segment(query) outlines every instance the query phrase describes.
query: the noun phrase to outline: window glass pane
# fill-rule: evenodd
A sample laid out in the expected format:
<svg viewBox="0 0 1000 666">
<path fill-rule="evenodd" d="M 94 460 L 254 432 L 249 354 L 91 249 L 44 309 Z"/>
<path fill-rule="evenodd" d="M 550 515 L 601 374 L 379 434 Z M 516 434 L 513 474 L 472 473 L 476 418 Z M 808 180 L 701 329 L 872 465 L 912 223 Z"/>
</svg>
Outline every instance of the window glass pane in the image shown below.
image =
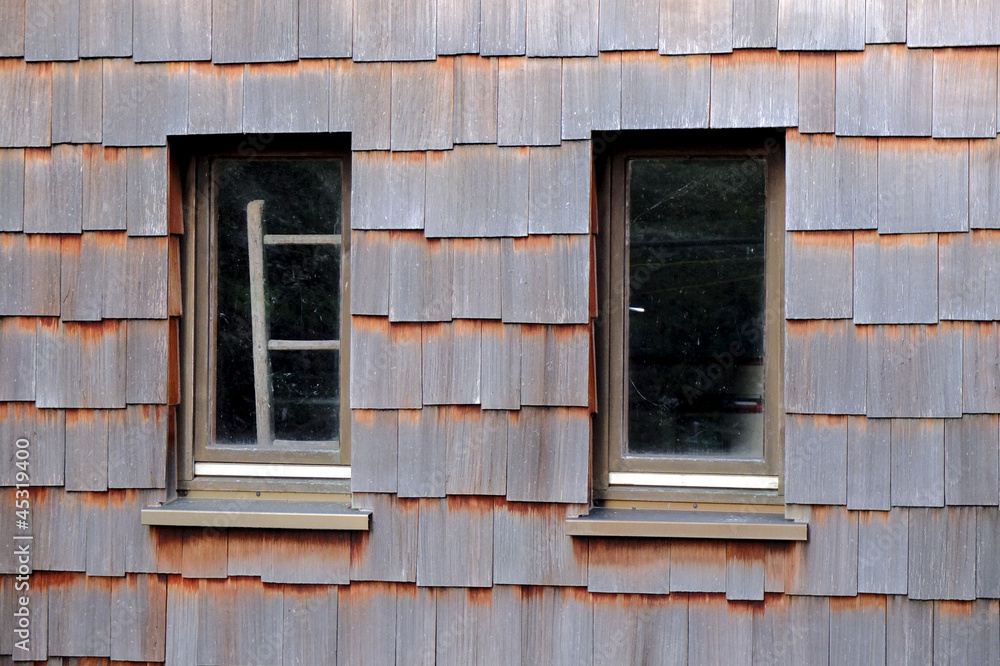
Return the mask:
<svg viewBox="0 0 1000 666">
<path fill-rule="evenodd" d="M 275 439 L 294 440 L 337 440 L 339 435 L 339 354 L 334 351 L 275 351 L 270 353 L 272 381 L 272 408 Z"/>
<path fill-rule="evenodd" d="M 282 340 L 339 340 L 339 323 L 340 245 L 274 245 L 265 247 L 265 267 L 267 278 L 267 303 L 270 338 Z"/>
<path fill-rule="evenodd" d="M 763 459 L 763 367 L 765 300 L 765 191 L 766 161 L 758 159 L 633 159 L 629 165 L 628 216 L 629 229 L 628 276 L 629 400 L 628 449 L 630 453 L 754 459 Z"/>
</svg>

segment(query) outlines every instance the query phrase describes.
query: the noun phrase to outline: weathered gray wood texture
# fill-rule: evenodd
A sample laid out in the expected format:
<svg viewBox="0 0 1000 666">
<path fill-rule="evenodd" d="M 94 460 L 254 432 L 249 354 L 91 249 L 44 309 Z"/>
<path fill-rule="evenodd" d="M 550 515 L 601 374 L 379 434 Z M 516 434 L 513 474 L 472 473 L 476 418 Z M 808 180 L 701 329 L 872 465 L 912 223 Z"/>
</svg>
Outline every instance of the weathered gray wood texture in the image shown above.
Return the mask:
<svg viewBox="0 0 1000 666">
<path fill-rule="evenodd" d="M 923 234 L 884 236 L 871 231 L 854 232 L 854 321 L 858 324 L 935 324 L 938 320 L 938 247 L 936 234 Z"/>
</svg>

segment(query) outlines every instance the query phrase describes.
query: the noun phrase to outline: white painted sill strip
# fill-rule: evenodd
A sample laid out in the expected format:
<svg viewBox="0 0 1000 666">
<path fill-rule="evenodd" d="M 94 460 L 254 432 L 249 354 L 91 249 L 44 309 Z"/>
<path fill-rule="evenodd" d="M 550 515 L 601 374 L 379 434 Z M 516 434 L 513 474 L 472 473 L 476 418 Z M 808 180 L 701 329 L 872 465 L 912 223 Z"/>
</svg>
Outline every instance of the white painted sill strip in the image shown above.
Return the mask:
<svg viewBox="0 0 1000 666">
<path fill-rule="evenodd" d="M 779 490 L 779 478 L 775 476 L 737 475 L 681 474 L 654 473 L 610 472 L 609 477 L 609 485 L 661 487 L 698 488 L 748 490 Z"/>
<path fill-rule="evenodd" d="M 349 480 L 351 476 L 350 466 L 330 465 L 302 465 L 280 464 L 238 463 L 221 463 L 197 462 L 194 466 L 194 476 L 287 478 L 292 479 L 328 479 Z"/>
</svg>

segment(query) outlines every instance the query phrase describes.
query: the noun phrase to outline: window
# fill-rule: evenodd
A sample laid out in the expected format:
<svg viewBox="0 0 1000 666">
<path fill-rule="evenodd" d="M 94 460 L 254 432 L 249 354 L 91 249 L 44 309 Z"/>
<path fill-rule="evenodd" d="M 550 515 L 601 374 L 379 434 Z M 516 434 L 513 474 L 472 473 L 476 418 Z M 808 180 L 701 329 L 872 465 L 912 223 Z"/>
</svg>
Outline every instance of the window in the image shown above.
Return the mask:
<svg viewBox="0 0 1000 666">
<path fill-rule="evenodd" d="M 347 290 L 349 159 L 339 153 L 308 154 L 258 150 L 248 154 L 220 152 L 192 159 L 194 192 L 185 227 L 186 303 L 185 357 L 188 381 L 184 416 L 189 464 L 179 466 L 183 487 L 206 477 L 233 477 L 233 483 L 255 477 L 253 485 L 294 489 L 295 480 L 349 479 L 349 412 L 346 395 L 349 314 Z"/>
<path fill-rule="evenodd" d="M 598 422 L 599 445 L 595 467 L 595 496 L 606 499 L 667 498 L 702 501 L 776 502 L 781 498 L 782 432 L 781 364 L 782 346 L 783 165 L 780 136 L 718 133 L 622 136 L 612 155 L 604 160 L 603 223 L 598 234 L 601 248 L 600 297 L 605 305 L 599 318 L 600 360 L 604 408 Z"/>
</svg>

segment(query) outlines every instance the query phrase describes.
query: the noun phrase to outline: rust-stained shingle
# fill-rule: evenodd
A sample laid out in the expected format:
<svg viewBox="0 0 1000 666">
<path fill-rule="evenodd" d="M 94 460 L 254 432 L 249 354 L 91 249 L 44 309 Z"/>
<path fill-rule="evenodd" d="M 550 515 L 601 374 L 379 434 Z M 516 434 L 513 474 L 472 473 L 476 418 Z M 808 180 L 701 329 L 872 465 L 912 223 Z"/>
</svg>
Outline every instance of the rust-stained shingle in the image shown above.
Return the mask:
<svg viewBox="0 0 1000 666">
<path fill-rule="evenodd" d="M 446 482 L 445 487 L 446 495 L 504 495 L 506 491 L 508 421 L 506 411 L 483 411 L 473 406 L 454 406 L 447 408 Z"/>
<path fill-rule="evenodd" d="M 296 0 L 214 0 L 212 18 L 212 61 L 218 63 L 246 63 L 292 61 L 298 57 L 298 14 Z"/>
<path fill-rule="evenodd" d="M 126 215 L 127 153 L 125 149 L 104 147 L 99 145 L 84 145 L 83 150 L 83 185 L 82 226 L 83 230 L 126 230 L 127 219 Z"/>
<path fill-rule="evenodd" d="M 298 53 L 300 58 L 349 58 L 352 54 L 352 37 L 353 5 L 335 0 L 298 0 L 298 20 L 299 38 Z M 334 599 L 334 614 L 336 609 L 336 600 Z"/>
<path fill-rule="evenodd" d="M 843 507 L 834 506 L 826 507 L 814 506 L 809 521 L 809 541 L 794 543 L 788 555 L 786 593 L 794 595 L 836 596 L 855 596 L 858 590 L 858 513 L 848 511 Z"/>
<path fill-rule="evenodd" d="M 939 138 L 978 137 L 997 138 L 997 47 L 977 49 L 943 49 L 934 51 L 933 114 L 933 136 Z"/>
<path fill-rule="evenodd" d="M 418 530 L 417 565 L 416 582 L 418 586 L 445 587 L 490 587 L 492 583 L 493 561 L 493 499 L 480 497 L 450 497 L 442 499 L 420 499 Z"/>
<path fill-rule="evenodd" d="M 386 319 L 363 317 L 353 317 L 351 338 L 351 364 L 350 393 L 351 407 L 355 409 L 412 409 L 421 407 L 421 361 L 420 356 L 421 334 L 419 325 L 391 324 Z"/>
<path fill-rule="evenodd" d="M 494 515 L 493 579 L 495 584 L 582 586 L 587 585 L 587 544 L 585 540 L 576 539 L 565 534 L 563 524 L 568 515 L 579 515 L 580 508 L 574 505 L 523 503 L 498 500 Z"/>
<path fill-rule="evenodd" d="M 683 57 L 664 57 L 652 52 L 622 53 L 622 86 L 621 129 L 664 129 L 707 128 L 709 124 L 709 104 L 711 71 L 709 55 L 695 55 Z"/>
<path fill-rule="evenodd" d="M 84 572 L 86 568 L 87 550 L 87 526 L 88 508 L 85 494 L 64 492 L 61 488 L 33 488 L 31 495 L 31 529 L 33 536 L 31 567 L 35 570 Z"/>
<path fill-rule="evenodd" d="M 890 511 L 868 511 L 859 513 L 858 568 L 858 584 L 860 593 L 886 594 L 905 594 L 907 590 L 908 516 L 908 508 L 896 508 Z"/>
<path fill-rule="evenodd" d="M 868 371 L 867 416 L 872 417 L 901 417 L 906 418 L 959 417 L 962 410 L 962 328 L 958 325 L 943 323 L 936 326 L 876 326 L 868 328 Z"/>
<path fill-rule="evenodd" d="M 424 405 L 480 404 L 481 332 L 481 323 L 473 320 L 457 320 L 450 323 L 424 324 L 422 328 L 422 392 Z"/>
<path fill-rule="evenodd" d="M 126 57 L 132 55 L 133 0 L 79 0 L 80 4 L 79 48 L 81 58 L 106 57 Z"/>
<path fill-rule="evenodd" d="M 667 541 L 656 539 L 596 539 L 590 539 L 588 566 L 588 591 L 600 593 L 629 593 L 651 595 L 664 595 L 669 593 L 670 545 Z"/>
<path fill-rule="evenodd" d="M 372 63 L 368 64 L 337 60 L 330 63 L 331 74 L 330 131 L 351 131 L 351 146 L 353 150 L 388 150 L 390 146 L 390 112 L 391 66 L 387 63 Z"/>
<path fill-rule="evenodd" d="M 976 597 L 976 509 L 972 507 L 948 507 L 944 508 L 913 508 L 909 510 L 908 587 L 907 591 L 910 599 L 939 599 L 970 600 Z"/>
<path fill-rule="evenodd" d="M 350 534 L 345 532 L 309 530 L 295 531 L 275 530 L 269 532 L 264 538 L 261 568 L 261 581 L 265 583 L 282 583 L 300 585 L 349 584 L 351 539 Z"/>
<path fill-rule="evenodd" d="M 932 324 L 938 322 L 938 236 L 933 234 L 881 236 L 873 231 L 859 231 L 854 233 L 854 321 L 858 324 L 908 324 L 923 323 Z"/>
<path fill-rule="evenodd" d="M 395 492 L 397 487 L 397 459 L 398 451 L 397 412 L 393 410 L 367 410 L 353 409 L 352 413 L 351 434 L 351 492 Z"/>
<path fill-rule="evenodd" d="M 321 663 L 335 653 L 337 648 L 338 606 L 339 598 L 337 586 L 326 586 L 318 587 L 285 585 L 283 592 L 283 621 L 282 662 L 288 664 Z"/>
<path fill-rule="evenodd" d="M 0 149 L 0 231 L 5 232 L 21 231 L 23 227 L 24 199 L 24 149 Z"/>
<path fill-rule="evenodd" d="M 452 57 L 441 57 L 431 63 L 394 63 L 391 67 L 391 101 L 390 144 L 392 151 L 445 150 L 453 147 L 454 65 Z"/>
<path fill-rule="evenodd" d="M 453 119 L 453 139 L 455 143 L 496 143 L 497 136 L 498 59 L 469 55 L 454 58 L 454 96 Z"/>
<path fill-rule="evenodd" d="M 529 186 L 529 150 L 522 148 L 507 148 L 488 145 L 457 146 L 453 151 L 431 154 L 428 159 L 427 173 L 426 234 L 430 237 L 480 237 L 525 236 L 528 231 Z"/>
<path fill-rule="evenodd" d="M 660 2 L 659 21 L 659 50 L 660 54 L 681 55 L 731 52 L 733 47 L 733 3 L 726 0 L 672 0 Z"/>
<path fill-rule="evenodd" d="M 194 527 L 189 527 L 178 530 L 182 537 L 181 570 L 184 578 L 226 578 L 228 570 L 227 543 L 227 530 L 223 527 L 215 527 L 207 530 Z"/>
<path fill-rule="evenodd" d="M 799 55 L 772 51 L 742 50 L 734 54 L 712 56 L 711 99 L 710 126 L 716 128 L 749 127 L 790 127 L 798 124 L 798 103 Z"/>
<path fill-rule="evenodd" d="M 495 586 L 488 589 L 441 588 L 437 590 L 437 609 L 438 627 L 436 649 L 438 663 L 513 666 L 520 663 L 521 625 L 519 588 L 508 586 Z"/>
<path fill-rule="evenodd" d="M 859 664 L 884 663 L 886 659 L 886 602 L 883 596 L 859 596 L 852 598 L 843 598 L 831 599 L 830 628 L 830 666 L 851 666 Z"/>
<path fill-rule="evenodd" d="M 621 126 L 622 57 L 620 53 L 602 53 L 596 58 L 568 58 L 563 60 L 562 85 L 562 139 L 590 139 L 592 130 L 617 131 Z"/>
<path fill-rule="evenodd" d="M 27 61 L 74 60 L 79 59 L 80 0 L 37 0 L 30 2 L 26 2 L 24 24 L 24 56 Z"/>
<path fill-rule="evenodd" d="M 960 419 L 949 419 L 944 422 L 944 492 L 946 505 L 972 505 L 995 506 L 1000 500 L 1000 489 L 997 484 L 1000 473 L 1000 440 L 998 436 L 998 416 L 988 415 L 965 415 Z"/>
<path fill-rule="evenodd" d="M 352 536 L 351 557 L 351 581 L 375 580 L 380 581 L 415 581 L 417 560 L 418 500 L 400 499 L 392 495 L 380 494 L 359 494 L 354 494 L 354 507 L 362 509 L 368 509 L 373 511 L 369 532 L 354 532 Z M 362 587 L 353 582 L 349 589 Z"/>
<path fill-rule="evenodd" d="M 969 230 L 969 146 L 967 141 L 948 141 L 913 139 L 880 139 L 879 144 L 878 171 L 878 231 L 882 233 L 960 232 Z"/>
<path fill-rule="evenodd" d="M 848 417 L 847 484 L 847 505 L 849 509 L 889 510 L 890 505 L 890 421 L 883 419 L 868 419 L 858 416 Z"/>
<path fill-rule="evenodd" d="M 599 32 L 599 47 L 601 51 L 644 50 L 654 50 L 658 48 L 658 39 L 660 0 L 600 0 L 599 7 L 600 18 L 598 22 Z"/>
<path fill-rule="evenodd" d="M 452 312 L 454 318 L 483 319 L 501 319 L 501 285 L 500 276 L 501 254 L 501 242 L 497 239 L 454 239 L 451 243 L 453 255 L 453 272 L 452 289 L 453 293 Z"/>
<path fill-rule="evenodd" d="M 785 421 L 785 501 L 791 503 L 809 504 L 844 505 L 847 501 L 848 454 L 848 418 L 843 416 L 816 416 L 788 415 Z"/>
<path fill-rule="evenodd" d="M 933 602 L 912 600 L 904 596 L 888 596 L 887 601 L 887 638 L 886 651 L 893 664 L 925 663 L 931 660 L 933 634 L 932 623 Z"/>
<path fill-rule="evenodd" d="M 726 543 L 721 541 L 706 541 L 682 539 L 671 543 L 670 569 L 670 592 L 681 592 L 720 593 L 725 592 L 727 573 Z"/>
<path fill-rule="evenodd" d="M 243 131 L 244 96 L 244 73 L 246 68 L 241 65 L 217 65 L 209 63 L 191 63 L 189 72 L 188 103 L 188 119 L 187 132 L 194 134 L 239 133 Z"/>
<path fill-rule="evenodd" d="M 101 114 L 102 110 L 102 60 L 84 60 L 73 63 L 58 63 L 52 65 L 52 122 L 51 139 L 53 143 L 100 143 L 102 136 Z"/>
<path fill-rule="evenodd" d="M 481 3 L 480 54 L 484 56 L 501 56 L 524 55 L 526 34 L 526 0 L 498 0 L 494 2 Z"/>
<path fill-rule="evenodd" d="M 992 506 L 976 508 L 976 527 L 977 543 L 976 566 L 976 596 L 980 598 L 1000 598 L 1000 569 L 994 565 L 1000 558 L 1000 513 Z"/>
<path fill-rule="evenodd" d="M 1000 661 L 1000 601 L 981 599 L 968 603 L 941 601 L 934 604 L 934 615 L 933 632 L 934 644 L 933 657 L 935 663 L 950 663 L 985 664 Z"/>
<path fill-rule="evenodd" d="M 31 318 L 2 318 L 0 322 L 0 402 L 13 401 L 35 401 L 35 337 L 36 327 L 35 320 Z"/>
<path fill-rule="evenodd" d="M 278 655 L 282 652 L 283 626 L 282 586 L 263 585 L 253 578 L 234 578 L 220 581 L 204 580 L 199 582 L 199 600 L 197 642 L 198 648 L 198 663 L 251 663 L 267 655 Z M 232 640 L 218 640 L 223 635 L 233 636 Z"/>
<path fill-rule="evenodd" d="M 199 592 L 200 580 L 185 580 L 171 575 L 168 579 L 166 611 L 166 639 L 165 656 L 168 663 L 189 664 L 198 664 L 199 612 Z"/>
<path fill-rule="evenodd" d="M 509 501 L 585 503 L 588 499 L 590 431 L 590 412 L 584 408 L 567 408 L 549 409 L 526 407 L 517 412 L 511 412 L 508 429 L 507 496 Z"/>
<path fill-rule="evenodd" d="M 521 337 L 521 382 L 520 401 L 522 405 L 573 406 L 588 407 L 590 365 L 591 361 L 590 346 L 591 336 L 589 326 L 535 326 L 522 326 Z"/>
<path fill-rule="evenodd" d="M 104 61 L 103 74 L 103 142 L 109 146 L 165 146 L 167 134 L 185 134 L 188 123 L 188 63 L 151 63 L 137 64 L 125 58 Z"/>
<path fill-rule="evenodd" d="M 398 436 L 397 489 L 399 497 L 445 497 L 446 475 L 447 411 L 444 407 L 426 407 L 422 410 L 412 410 L 400 411 L 398 419 Z"/>
<path fill-rule="evenodd" d="M 778 48 L 782 50 L 806 50 L 837 51 L 860 50 L 865 49 L 865 0 L 847 0 L 835 3 L 814 3 L 807 0 L 785 0 L 778 5 Z"/>
<path fill-rule="evenodd" d="M 557 236 L 534 236 L 522 239 L 504 239 L 502 247 L 503 321 L 507 323 L 580 324 L 589 322 L 589 286 L 591 243 L 587 236 Z"/>
<path fill-rule="evenodd" d="M 791 230 L 831 230 L 874 229 L 877 225 L 877 170 L 878 142 L 873 139 L 836 138 L 828 135 L 803 135 L 791 129 L 787 134 L 786 229 Z"/>
<path fill-rule="evenodd" d="M 931 50 L 909 49 L 902 45 L 871 45 L 862 53 L 837 53 L 836 131 L 838 135 L 889 136 L 930 136 L 932 128 L 932 93 L 933 63 Z"/>
<path fill-rule="evenodd" d="M 498 144 L 509 146 L 538 145 L 559 145 L 561 136 L 561 60 L 548 58 L 529 59 L 521 58 L 512 58 L 500 60 L 498 76 Z"/>
<path fill-rule="evenodd" d="M 165 484 L 167 439 L 170 415 L 167 406 L 138 405 L 129 407 L 125 410 L 117 410 L 109 414 L 108 468 L 108 484 L 110 488 L 163 488 Z"/>
<path fill-rule="evenodd" d="M 572 666 L 590 662 L 593 654 L 593 608 L 587 592 L 566 587 L 541 587 L 521 590 L 521 663 L 537 662 L 557 666 Z"/>
<path fill-rule="evenodd" d="M 210 60 L 212 56 L 212 19 L 213 9 L 211 0 L 133 0 L 133 57 L 136 62 L 149 61 L 187 61 Z"/>
<path fill-rule="evenodd" d="M 864 328 L 855 327 L 850 320 L 824 321 L 788 322 L 785 344 L 785 408 L 789 413 L 865 414 L 868 353 L 868 337 Z"/>
<path fill-rule="evenodd" d="M 387 316 L 388 312 L 390 234 L 386 231 L 371 231 L 351 230 L 350 277 L 351 283 L 350 304 L 351 314 Z"/>
<path fill-rule="evenodd" d="M 397 628 L 397 584 L 376 582 L 363 584 L 356 583 L 340 588 L 338 592 L 338 605 L 337 658 L 340 663 L 377 664 L 394 664 Z"/>
<path fill-rule="evenodd" d="M 849 318 L 853 317 L 853 279 L 852 272 L 854 249 L 852 232 L 792 232 L 785 235 L 785 316 L 790 319 L 828 319 Z"/>
<path fill-rule="evenodd" d="M 659 597 L 639 595 L 604 595 L 594 596 L 594 666 L 612 666 L 645 662 L 673 666 L 683 666 L 687 665 L 688 607 L 687 595 L 680 594 L 667 597 Z"/>
<path fill-rule="evenodd" d="M 824 132 L 832 132 L 835 127 L 835 90 L 836 56 L 831 53 L 799 53 L 798 109 L 798 130 L 803 133 Z"/>
<path fill-rule="evenodd" d="M 97 491 L 102 492 L 108 490 L 108 458 L 109 412 L 105 410 L 67 410 L 66 415 L 65 489 L 69 491 Z M 107 513 L 107 506 L 102 509 Z"/>
<path fill-rule="evenodd" d="M 50 615 L 48 625 L 48 648 L 51 655 L 69 655 L 97 657 L 107 657 L 111 655 L 112 607 L 112 579 L 63 574 L 48 578 L 48 597 L 53 611 Z"/>
<path fill-rule="evenodd" d="M 112 659 L 124 661 L 159 661 L 165 659 L 165 630 L 167 619 L 167 577 L 139 574 L 113 580 L 111 586 L 111 632 L 110 655 Z"/>
<path fill-rule="evenodd" d="M 0 471 L 0 485 L 11 486 L 18 482 L 17 475 L 20 470 L 14 463 L 18 459 L 15 452 L 21 448 L 17 444 L 18 440 L 25 439 L 29 442 L 28 446 L 29 474 L 31 485 L 36 486 L 50 485 L 61 486 L 64 482 L 65 438 L 65 418 L 63 410 L 39 410 L 30 402 L 0 403 L 0 452 L 11 463 L 7 469 Z"/>
<path fill-rule="evenodd" d="M 730 602 L 720 595 L 691 595 L 689 602 L 688 625 L 688 658 L 687 662 L 689 666 L 709 666 L 722 663 L 745 666 L 752 663 L 753 615 L 745 604 Z"/>
<path fill-rule="evenodd" d="M 329 130 L 331 94 L 330 89 L 330 70 L 327 61 L 307 60 L 291 64 L 273 63 L 248 65 L 244 76 L 244 101 L 243 132 L 248 133 L 325 132 Z"/>
<path fill-rule="evenodd" d="M 390 240 L 390 259 L 389 320 L 393 322 L 451 321 L 453 265 L 450 241 L 439 239 L 427 239 L 418 231 L 401 231 L 392 233 Z"/>
<path fill-rule="evenodd" d="M 60 323 L 50 320 L 40 320 L 37 333 L 36 366 L 36 400 L 39 407 L 120 408 L 125 407 L 125 326 L 119 322 L 110 320 L 98 323 Z"/>
<path fill-rule="evenodd" d="M 435 664 L 436 632 L 436 590 L 409 586 L 397 586 L 396 597 L 396 623 L 395 642 L 396 664 Z"/>
<path fill-rule="evenodd" d="M 558 147 L 534 147 L 529 150 L 529 190 L 528 231 L 532 234 L 589 234 L 591 223 L 590 203 L 592 159 L 592 143 L 588 141 L 565 141 Z"/>
<path fill-rule="evenodd" d="M 52 67 L 50 63 L 28 64 L 18 59 L 5 59 L 0 62 L 0 113 L 6 120 L 0 124 L 0 147 L 48 146 L 51 139 Z"/>
<path fill-rule="evenodd" d="M 79 233 L 82 228 L 82 183 L 83 161 L 82 147 L 71 145 L 58 145 L 49 150 L 33 149 L 25 151 L 24 198 L 24 232 L 29 233 Z"/>
<path fill-rule="evenodd" d="M 598 51 L 598 0 L 526 0 L 526 53 L 529 57 L 576 56 L 596 56 Z"/>
</svg>

